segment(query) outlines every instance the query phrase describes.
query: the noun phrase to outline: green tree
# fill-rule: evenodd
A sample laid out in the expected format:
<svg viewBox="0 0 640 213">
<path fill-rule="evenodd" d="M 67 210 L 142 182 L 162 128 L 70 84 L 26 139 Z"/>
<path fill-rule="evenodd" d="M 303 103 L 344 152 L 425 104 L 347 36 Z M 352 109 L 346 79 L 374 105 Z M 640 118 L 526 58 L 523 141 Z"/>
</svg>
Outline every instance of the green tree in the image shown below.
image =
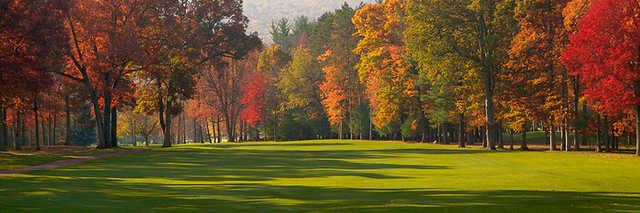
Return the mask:
<svg viewBox="0 0 640 213">
<path fill-rule="evenodd" d="M 451 54 L 454 58 L 464 59 L 463 64 L 467 61 L 473 63 L 471 67 L 478 68 L 480 79 L 483 84 L 486 133 L 488 149 L 495 149 L 496 137 L 496 121 L 494 100 L 496 73 L 500 70 L 500 66 L 504 60 L 505 50 L 501 45 L 508 43 L 511 38 L 511 28 L 505 18 L 511 16 L 508 10 L 512 1 L 508 0 L 495 1 L 483 0 L 460 0 L 452 1 L 430 0 L 416 0 L 410 2 L 408 8 L 408 27 L 414 30 L 413 35 L 419 36 L 417 44 L 423 44 L 426 48 L 433 41 L 442 49 L 442 53 Z"/>
</svg>

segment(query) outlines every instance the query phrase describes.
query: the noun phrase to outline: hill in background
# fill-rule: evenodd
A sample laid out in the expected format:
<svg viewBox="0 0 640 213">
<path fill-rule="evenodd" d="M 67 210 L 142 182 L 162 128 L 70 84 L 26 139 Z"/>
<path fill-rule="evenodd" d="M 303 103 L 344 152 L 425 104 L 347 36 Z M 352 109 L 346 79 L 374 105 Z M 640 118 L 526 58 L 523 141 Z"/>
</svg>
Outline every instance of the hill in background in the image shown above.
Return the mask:
<svg viewBox="0 0 640 213">
<path fill-rule="evenodd" d="M 332 11 L 340 7 L 345 1 L 352 7 L 358 7 L 361 2 L 374 2 L 374 0 L 244 0 L 244 11 L 250 21 L 248 31 L 250 32 L 257 31 L 262 39 L 266 42 L 271 42 L 269 31 L 269 26 L 272 21 L 284 17 L 292 19 L 299 16 L 304 15 L 312 19 L 314 19 L 326 12 Z"/>
</svg>

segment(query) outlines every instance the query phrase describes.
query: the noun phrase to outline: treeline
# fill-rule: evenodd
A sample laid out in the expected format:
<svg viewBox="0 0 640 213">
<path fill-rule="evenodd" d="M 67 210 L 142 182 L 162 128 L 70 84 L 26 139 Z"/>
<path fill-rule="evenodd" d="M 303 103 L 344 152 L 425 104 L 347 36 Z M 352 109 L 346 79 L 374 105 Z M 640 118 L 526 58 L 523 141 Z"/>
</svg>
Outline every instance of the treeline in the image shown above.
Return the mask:
<svg viewBox="0 0 640 213">
<path fill-rule="evenodd" d="M 268 139 L 333 138 L 371 138 L 456 143 L 462 148 L 468 143 L 480 143 L 488 149 L 506 148 L 505 138 L 519 135 L 519 149 L 528 150 L 527 132 L 545 131 L 549 149 L 577 150 L 595 140 L 594 149 L 598 151 L 618 151 L 625 136 L 630 143 L 633 136 L 638 154 L 638 73 L 638 31 L 638 2 L 633 0 L 619 1 L 608 0 L 538 1 L 519 1 L 513 0 L 489 1 L 389 0 L 362 5 L 355 10 L 345 6 L 311 21 L 302 16 L 294 20 L 279 19 L 271 25 L 271 34 L 275 45 L 263 50 L 258 68 L 267 77 L 264 121 L 259 124 Z M 286 131 L 294 131 L 300 135 L 291 135 Z"/>
<path fill-rule="evenodd" d="M 4 147 L 11 141 L 24 141 L 24 136 L 33 137 L 37 146 L 42 129 L 57 129 L 41 125 L 59 117 L 66 119 L 66 137 L 74 122 L 92 120 L 96 140 L 99 147 L 115 147 L 119 138 L 137 142 L 136 136 L 150 137 L 158 124 L 165 147 L 175 143 L 261 140 L 340 139 L 383 139 L 456 143 L 462 148 L 471 143 L 481 144 L 488 149 L 505 149 L 505 137 L 519 135 L 519 149 L 528 150 L 528 131 L 545 131 L 549 149 L 579 150 L 595 138 L 595 151 L 619 151 L 621 137 L 635 137 L 636 153 L 640 155 L 640 71 L 640 3 L 636 0 L 556 0 L 534 1 L 504 0 L 496 1 L 388 0 L 365 4 L 352 8 L 346 4 L 313 20 L 306 17 L 276 20 L 270 25 L 273 44 L 263 48 L 258 38 L 245 32 L 247 20 L 242 14 L 241 1 L 184 1 L 156 0 L 138 1 L 9 1 L 0 7 L 3 11 L 2 36 L 3 40 L 1 105 L 2 125 Z M 172 137 L 172 129 L 180 135 Z M 30 14 L 49 14 L 41 17 Z"/>
<path fill-rule="evenodd" d="M 261 42 L 256 35 L 245 33 L 248 21 L 243 14 L 241 1 L 131 0 L 41 0 L 33 1 L 9 0 L 0 2 L 0 98 L 0 149 L 20 149 L 26 145 L 39 150 L 41 144 L 97 144 L 98 148 L 118 147 L 118 128 L 125 132 L 119 125 L 119 111 L 127 109 L 146 116 L 153 115 L 162 133 L 164 146 L 169 146 L 177 140 L 172 136 L 172 120 L 183 111 L 185 103 L 195 95 L 196 75 L 234 67 L 234 61 L 245 59 L 249 53 L 261 47 Z M 156 123 L 150 119 L 136 120 L 139 125 L 132 121 L 128 122 L 131 132 L 140 133 L 144 129 L 144 136 L 148 136 Z"/>
</svg>

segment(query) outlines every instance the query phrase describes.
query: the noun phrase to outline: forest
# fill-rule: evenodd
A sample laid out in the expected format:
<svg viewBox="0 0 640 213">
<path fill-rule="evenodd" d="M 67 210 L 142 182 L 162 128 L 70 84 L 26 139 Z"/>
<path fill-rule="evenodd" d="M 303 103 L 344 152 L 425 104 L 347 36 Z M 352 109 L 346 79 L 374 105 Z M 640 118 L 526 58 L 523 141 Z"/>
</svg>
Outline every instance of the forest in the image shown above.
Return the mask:
<svg viewBox="0 0 640 213">
<path fill-rule="evenodd" d="M 284 141 L 318 139 L 350 139 L 391 140 L 466 145 L 477 144 L 489 149 L 529 149 L 528 135 L 543 134 L 545 150 L 592 150 L 598 152 L 633 152 L 640 155 L 640 66 L 640 3 L 635 0 L 544 0 L 528 1 L 506 0 L 388 0 L 362 4 L 354 9 L 345 3 L 342 7 L 315 18 L 275 19 L 270 26 L 271 42 L 266 44 L 253 32 L 247 32 L 248 19 L 243 13 L 242 1 L 122 0 L 41 0 L 35 1 L 5 0 L 0 2 L 0 150 L 37 149 L 58 145 L 94 145 L 98 148 L 110 148 L 125 145 L 162 144 L 165 148 L 175 144 L 250 141 Z"/>
<path fill-rule="evenodd" d="M 0 212 L 421 212 L 640 212 L 640 0 L 405 0 L 347 1 L 338 7 L 328 0 L 272 1 L 244 0 L 0 0 Z M 248 17 L 278 17 L 266 22 Z"/>
</svg>

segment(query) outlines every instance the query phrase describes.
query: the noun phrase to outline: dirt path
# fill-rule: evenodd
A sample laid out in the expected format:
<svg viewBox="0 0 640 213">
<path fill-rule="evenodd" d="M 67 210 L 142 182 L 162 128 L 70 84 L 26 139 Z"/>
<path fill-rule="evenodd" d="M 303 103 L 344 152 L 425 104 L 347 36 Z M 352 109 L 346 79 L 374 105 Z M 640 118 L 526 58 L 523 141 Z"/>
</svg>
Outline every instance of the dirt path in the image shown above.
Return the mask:
<svg viewBox="0 0 640 213">
<path fill-rule="evenodd" d="M 142 150 L 136 150 L 134 151 L 129 151 L 125 152 L 104 154 L 93 156 L 82 156 L 70 159 L 60 160 L 45 164 L 33 166 L 30 166 L 18 169 L 12 170 L 0 170 L 0 177 L 9 175 L 14 174 L 18 174 L 38 170 L 47 170 L 65 167 L 78 164 L 89 161 L 94 160 L 110 157 L 121 156 L 132 153 L 139 152 Z"/>
</svg>

